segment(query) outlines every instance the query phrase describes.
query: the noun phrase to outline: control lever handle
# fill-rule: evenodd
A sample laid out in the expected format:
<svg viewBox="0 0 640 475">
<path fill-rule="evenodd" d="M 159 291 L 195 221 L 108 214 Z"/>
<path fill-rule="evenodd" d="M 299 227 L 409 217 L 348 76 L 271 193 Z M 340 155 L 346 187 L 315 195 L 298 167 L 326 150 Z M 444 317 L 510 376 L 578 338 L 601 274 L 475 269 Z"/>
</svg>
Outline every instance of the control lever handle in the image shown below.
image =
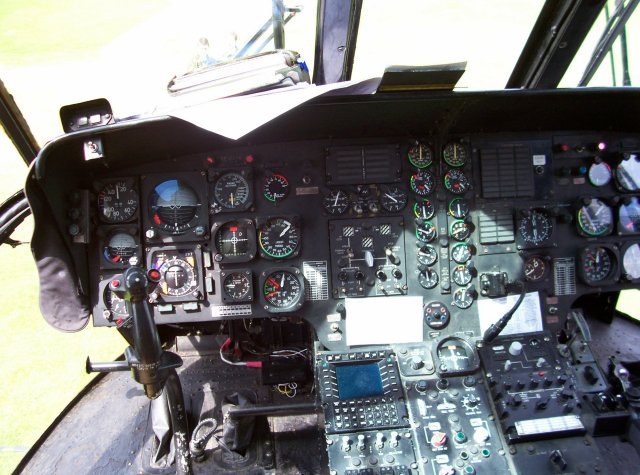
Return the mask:
<svg viewBox="0 0 640 475">
<path fill-rule="evenodd" d="M 145 272 L 142 268 L 134 266 L 127 269 L 122 275 L 114 276 L 109 285 L 109 289 L 121 298 L 125 300 L 132 323 L 133 346 L 128 347 L 125 351 L 126 362 L 100 363 L 93 363 L 87 358 L 86 372 L 105 372 L 131 370 L 134 379 L 142 385 L 148 398 L 155 399 L 160 395 L 171 370 L 182 365 L 182 359 L 176 354 L 164 351 L 147 301 L 148 296 L 155 288 L 160 277 L 159 272 L 155 269 Z"/>
</svg>

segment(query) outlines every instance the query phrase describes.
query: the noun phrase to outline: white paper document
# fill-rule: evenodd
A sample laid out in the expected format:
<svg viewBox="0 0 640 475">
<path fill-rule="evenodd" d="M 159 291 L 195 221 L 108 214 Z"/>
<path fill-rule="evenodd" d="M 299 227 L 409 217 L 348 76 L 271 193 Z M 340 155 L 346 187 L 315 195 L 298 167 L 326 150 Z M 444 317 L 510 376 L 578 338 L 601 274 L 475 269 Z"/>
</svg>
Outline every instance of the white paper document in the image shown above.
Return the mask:
<svg viewBox="0 0 640 475">
<path fill-rule="evenodd" d="M 531 292 L 526 294 L 524 299 L 520 306 L 514 314 L 508 324 L 500 334 L 505 335 L 520 333 L 538 332 L 543 330 L 541 312 L 538 292 Z M 513 307 L 518 299 L 519 295 L 512 295 L 504 298 L 488 299 L 483 299 L 477 301 L 480 324 L 480 334 L 482 334 L 488 329 L 490 325 L 496 322 Z"/>
<path fill-rule="evenodd" d="M 171 101 L 157 109 L 156 114 L 167 114 L 189 122 L 199 127 L 229 138 L 236 140 L 288 111 L 320 95 L 340 89 L 358 87 L 359 82 L 346 81 L 319 86 L 300 83 L 294 86 L 254 94 L 224 98 L 216 100 L 205 100 L 201 103 L 191 104 L 185 102 L 194 98 L 187 96 L 174 98 L 174 109 L 171 109 Z M 363 81 L 365 87 L 371 89 L 370 82 Z M 206 90 L 201 94 L 206 98 Z"/>
<path fill-rule="evenodd" d="M 423 338 L 423 320 L 422 297 L 416 296 L 395 296 L 391 298 L 345 298 L 346 320 L 346 338 L 348 346 L 361 345 L 388 344 L 421 342 Z"/>
</svg>

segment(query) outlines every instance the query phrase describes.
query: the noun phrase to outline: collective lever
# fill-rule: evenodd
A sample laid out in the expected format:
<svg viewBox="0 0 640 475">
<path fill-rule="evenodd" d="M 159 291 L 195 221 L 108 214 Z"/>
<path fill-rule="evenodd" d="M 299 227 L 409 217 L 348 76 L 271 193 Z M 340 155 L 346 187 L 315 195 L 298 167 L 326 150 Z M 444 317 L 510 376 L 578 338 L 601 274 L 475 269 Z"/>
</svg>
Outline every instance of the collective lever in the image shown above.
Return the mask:
<svg viewBox="0 0 640 475">
<path fill-rule="evenodd" d="M 180 381 L 175 369 L 184 363 L 177 354 L 163 350 L 158 332 L 152 317 L 147 298 L 156 286 L 160 278 L 160 273 L 154 269 L 145 272 L 141 267 L 130 267 L 122 275 L 114 276 L 109 285 L 110 290 L 125 300 L 132 323 L 131 328 L 133 345 L 125 349 L 125 362 L 118 361 L 111 363 L 92 363 L 88 357 L 86 365 L 87 372 L 105 372 L 131 370 L 133 378 L 143 386 L 146 396 L 150 399 L 155 399 L 165 393 L 170 415 L 176 453 L 176 474 L 192 474 L 189 452 L 189 435 L 183 395 Z"/>
</svg>

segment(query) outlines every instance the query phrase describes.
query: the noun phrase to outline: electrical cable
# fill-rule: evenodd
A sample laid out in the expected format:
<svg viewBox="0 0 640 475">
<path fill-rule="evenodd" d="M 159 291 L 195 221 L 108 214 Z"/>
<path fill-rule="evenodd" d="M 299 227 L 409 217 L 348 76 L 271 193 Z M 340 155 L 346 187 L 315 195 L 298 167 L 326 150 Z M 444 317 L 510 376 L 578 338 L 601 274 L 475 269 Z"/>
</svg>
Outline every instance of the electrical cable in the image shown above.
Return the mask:
<svg viewBox="0 0 640 475">
<path fill-rule="evenodd" d="M 507 290 L 509 290 L 516 286 L 520 286 L 520 294 L 514 306 L 507 312 L 495 323 L 490 325 L 490 327 L 485 331 L 482 339 L 484 343 L 489 343 L 495 339 L 507 325 L 512 317 L 523 301 L 526 293 L 525 284 L 521 281 L 516 281 L 507 285 Z"/>
</svg>

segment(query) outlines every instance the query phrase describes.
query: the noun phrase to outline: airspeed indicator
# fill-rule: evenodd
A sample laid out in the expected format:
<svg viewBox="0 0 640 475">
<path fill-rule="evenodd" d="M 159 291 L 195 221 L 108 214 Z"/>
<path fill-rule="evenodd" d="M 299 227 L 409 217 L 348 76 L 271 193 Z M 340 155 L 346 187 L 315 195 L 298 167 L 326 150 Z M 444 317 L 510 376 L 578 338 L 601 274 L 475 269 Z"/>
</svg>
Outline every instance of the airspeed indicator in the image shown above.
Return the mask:
<svg viewBox="0 0 640 475">
<path fill-rule="evenodd" d="M 300 244 L 300 231 L 293 219 L 281 217 L 268 219 L 260 228 L 258 235 L 259 246 L 264 257 L 269 257 L 275 259 L 282 259 L 297 255 Z"/>
</svg>

